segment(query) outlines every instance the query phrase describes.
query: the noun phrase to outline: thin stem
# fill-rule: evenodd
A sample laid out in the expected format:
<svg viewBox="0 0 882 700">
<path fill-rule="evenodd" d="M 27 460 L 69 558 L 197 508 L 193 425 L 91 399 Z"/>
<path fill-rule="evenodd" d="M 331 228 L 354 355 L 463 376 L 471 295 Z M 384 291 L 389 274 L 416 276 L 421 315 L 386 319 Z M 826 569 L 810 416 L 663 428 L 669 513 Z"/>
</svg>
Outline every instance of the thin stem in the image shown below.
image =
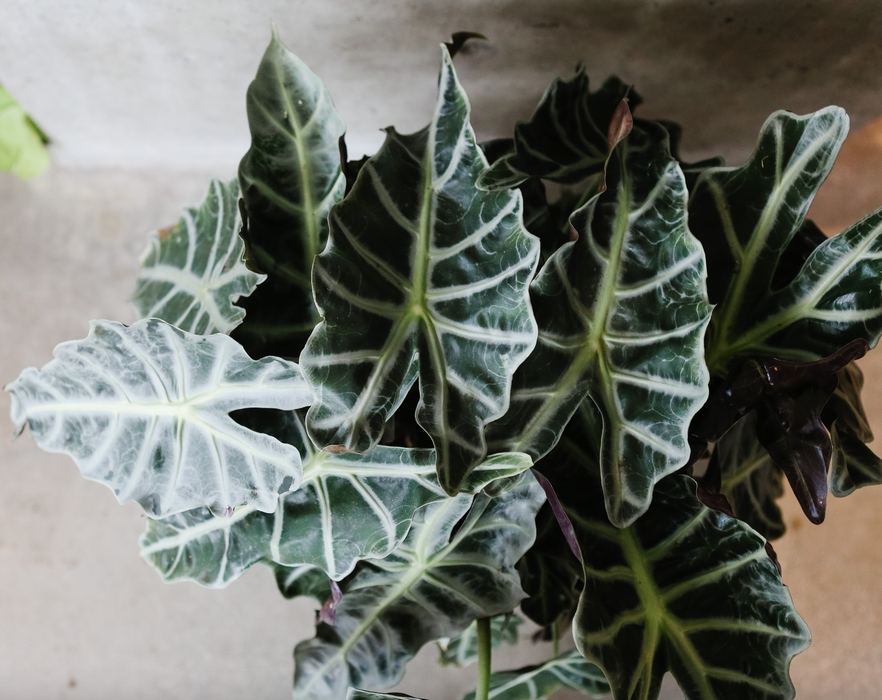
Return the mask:
<svg viewBox="0 0 882 700">
<path fill-rule="evenodd" d="M 489 694 L 492 649 L 491 640 L 491 633 L 490 618 L 479 618 L 477 622 L 478 658 L 478 677 L 475 700 L 488 700 Z"/>
<path fill-rule="evenodd" d="M 553 658 L 557 658 L 560 652 L 560 629 L 559 624 L 556 619 L 551 625 L 552 636 L 553 652 Z"/>
</svg>

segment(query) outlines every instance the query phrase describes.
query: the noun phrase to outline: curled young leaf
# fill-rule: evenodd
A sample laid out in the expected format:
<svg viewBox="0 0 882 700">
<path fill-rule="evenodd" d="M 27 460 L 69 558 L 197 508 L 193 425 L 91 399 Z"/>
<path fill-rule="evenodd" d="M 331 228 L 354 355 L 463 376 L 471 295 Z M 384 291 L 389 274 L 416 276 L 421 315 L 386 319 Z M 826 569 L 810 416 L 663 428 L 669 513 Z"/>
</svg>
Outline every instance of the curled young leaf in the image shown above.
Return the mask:
<svg viewBox="0 0 882 700">
<path fill-rule="evenodd" d="M 225 183 L 212 179 L 207 195 L 199 207 L 184 209 L 180 220 L 172 226 L 154 233 L 142 257 L 133 302 L 141 318 L 158 318 L 193 334 L 208 335 L 216 332 L 229 333 L 242 322 L 246 311 L 232 303 L 242 297 L 248 297 L 266 277 L 248 270 L 242 260 L 244 245 L 238 234 L 241 223 L 237 206 L 238 182 Z"/>
<path fill-rule="evenodd" d="M 137 500 L 148 513 L 161 518 L 202 506 L 230 517 L 240 505 L 270 513 L 276 509 L 279 494 L 298 488 L 302 473 L 300 454 L 294 447 L 240 426 L 228 414 L 234 410 L 257 407 L 289 410 L 306 406 L 313 399 L 297 365 L 274 357 L 254 362 L 233 339 L 223 335 L 199 336 L 181 331 L 157 319 L 146 319 L 127 327 L 111 321 L 93 321 L 87 339 L 63 343 L 54 349 L 55 358 L 41 370 L 27 369 L 6 388 L 12 399 L 11 417 L 19 432 L 28 423 L 33 438 L 43 450 L 70 454 L 84 477 L 108 485 L 120 501 Z"/>
<path fill-rule="evenodd" d="M 421 510 L 406 540 L 394 553 L 382 560 L 362 564 L 357 572 L 343 583 L 343 599 L 338 607 L 335 626 L 319 625 L 314 639 L 298 644 L 295 650 L 295 672 L 294 695 L 300 700 L 342 700 L 349 686 L 358 685 L 382 689 L 394 686 L 403 676 L 406 664 L 426 642 L 460 634 L 475 619 L 509 613 L 524 596 L 514 565 L 535 538 L 534 517 L 545 496 L 535 480 L 526 475 L 517 486 L 492 499 L 483 494 L 450 498 Z"/>
<path fill-rule="evenodd" d="M 269 515 L 254 508 L 238 508 L 230 519 L 214 518 L 207 508 L 149 522 L 140 542 L 141 553 L 165 580 L 191 580 L 211 588 L 225 587 L 258 561 L 266 560 L 290 567 L 306 565 L 317 567 L 328 577 L 338 581 L 352 572 L 359 559 L 380 559 L 390 554 L 405 538 L 417 509 L 447 498 L 437 481 L 434 450 L 379 446 L 367 455 L 331 453 L 317 450 L 307 436 L 301 416 L 294 412 L 254 412 L 236 417 L 253 430 L 269 434 L 296 449 L 303 459 L 303 478 L 299 490 L 279 496 L 279 506 Z M 494 454 L 477 467 L 463 483 L 462 493 L 476 494 L 493 482 L 522 473 L 533 464 L 525 454 Z"/>
<path fill-rule="evenodd" d="M 241 305 L 248 311 L 246 321 L 234 335 L 252 356 L 276 355 L 297 358 L 319 317 L 313 305 L 310 278 L 313 260 L 327 243 L 327 217 L 331 206 L 343 198 L 345 183 L 338 156 L 338 143 L 346 128 L 322 81 L 296 56 L 284 46 L 275 32 L 247 94 L 247 110 L 252 142 L 238 169 L 246 220 L 242 231 L 249 268 L 268 274 L 268 279 Z"/>
<path fill-rule="evenodd" d="M 610 519 L 619 527 L 631 523 L 649 506 L 654 482 L 683 466 L 690 456 L 686 433 L 691 419 L 707 397 L 708 375 L 703 362 L 703 335 L 712 310 L 706 300 L 703 251 L 686 226 L 686 189 L 680 169 L 668 152 L 667 131 L 652 123 L 641 123 L 628 140 L 620 144 L 608 170 L 609 187 L 572 216 L 571 221 L 580 238 L 552 255 L 531 287 L 532 299 L 540 330 L 537 348 L 515 375 L 509 413 L 489 426 L 488 435 L 492 448 L 527 452 L 536 461 L 553 448 L 574 412 L 587 396 L 595 403 L 603 422 L 603 485 Z"/>
<path fill-rule="evenodd" d="M 555 80 L 546 92 L 530 120 L 515 125 L 514 152 L 499 159 L 481 175 L 477 185 L 483 189 L 494 190 L 516 187 L 532 176 L 562 183 L 575 183 L 601 171 L 610 152 L 609 137 L 610 125 L 621 102 L 627 95 L 633 108 L 642 102 L 639 97 L 617 78 L 613 77 L 606 80 L 596 92 L 590 92 L 588 76 L 581 65 L 570 81 Z"/>
<path fill-rule="evenodd" d="M 512 374 L 534 346 L 536 331 L 528 298 L 528 285 L 538 260 L 538 241 L 523 229 L 520 196 L 517 192 L 480 193 L 474 183 L 486 164 L 469 123 L 470 106 L 444 48 L 435 113 L 429 128 L 406 137 L 389 128 L 383 148 L 365 164 L 350 194 L 330 212 L 330 241 L 314 266 L 315 298 L 323 317 L 300 357 L 304 372 L 317 395 L 306 422 L 316 444 L 366 454 L 378 444 L 386 424 L 418 377 L 421 398 L 416 417 L 435 445 L 439 483 L 448 494 L 457 493 L 464 479 L 486 454 L 484 424 L 504 414 L 508 404 Z"/>
<path fill-rule="evenodd" d="M 564 653 L 545 663 L 510 671 L 491 673 L 488 700 L 545 700 L 561 689 L 569 689 L 593 697 L 599 697 L 610 693 L 610 688 L 602 671 L 594 664 L 586 660 L 578 650 Z M 464 700 L 475 700 L 476 693 L 472 691 L 465 696 Z"/>
</svg>

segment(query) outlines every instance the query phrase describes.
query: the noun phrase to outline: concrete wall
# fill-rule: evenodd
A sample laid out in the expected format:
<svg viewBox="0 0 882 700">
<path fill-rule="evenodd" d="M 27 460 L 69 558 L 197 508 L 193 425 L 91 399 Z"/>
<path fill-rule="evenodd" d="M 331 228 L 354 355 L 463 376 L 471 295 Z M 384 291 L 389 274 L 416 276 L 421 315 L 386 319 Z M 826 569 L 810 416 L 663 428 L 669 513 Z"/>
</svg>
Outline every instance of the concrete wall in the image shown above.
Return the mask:
<svg viewBox="0 0 882 700">
<path fill-rule="evenodd" d="M 55 139 L 53 168 L 29 184 L 0 173 L 0 383 L 8 383 L 26 366 L 45 364 L 57 342 L 85 336 L 89 318 L 135 319 L 127 303 L 146 232 L 174 221 L 180 206 L 200 200 L 210 175 L 230 177 L 248 144 L 243 97 L 275 20 L 285 41 L 325 79 L 349 125 L 352 151 L 372 150 L 381 140 L 378 128 L 394 123 L 404 132 L 420 128 L 428 119 L 437 68 L 437 43 L 456 29 L 482 30 L 493 41 L 457 58 L 482 137 L 506 134 L 516 119 L 528 116 L 548 81 L 584 60 L 597 80 L 613 71 L 635 83 L 647 102 L 643 114 L 679 119 L 686 128 L 686 151 L 695 157 L 721 152 L 736 163 L 750 150 L 763 118 L 779 107 L 805 112 L 834 102 L 847 108 L 860 128 L 882 113 L 880 59 L 882 12 L 876 4 L 851 0 L 835 2 L 498 2 L 263 1 L 163 2 L 7 0 L 0 4 L 0 78 Z M 267 570 L 257 567 L 225 591 L 207 591 L 186 583 L 166 587 L 138 555 L 136 542 L 144 523 L 137 506 L 119 507 L 107 489 L 81 479 L 69 458 L 41 453 L 26 435 L 18 440 L 0 439 L 0 697 L 20 700 L 66 698 L 288 698 L 294 643 L 312 634 L 313 603 L 281 599 Z M 776 545 L 795 602 L 813 630 L 814 645 L 792 664 L 800 700 L 861 700 L 878 696 L 882 650 L 882 551 L 875 536 L 882 528 L 882 490 L 870 490 L 831 504 L 827 522 L 818 529 L 803 520 L 791 498 L 784 501 L 790 533 Z M 811 213 L 830 234 L 882 203 L 882 124 L 850 136 L 839 163 Z M 435 669 L 433 650 L 424 651 L 401 690 L 445 700 L 461 697 L 472 676 Z M 876 432 L 882 431 L 882 355 L 863 361 L 869 388 L 866 398 Z M 499 665 L 526 663 L 533 652 L 528 648 L 520 656 L 498 660 Z M 0 393 L 0 415 L 8 411 L 8 397 Z"/>
</svg>

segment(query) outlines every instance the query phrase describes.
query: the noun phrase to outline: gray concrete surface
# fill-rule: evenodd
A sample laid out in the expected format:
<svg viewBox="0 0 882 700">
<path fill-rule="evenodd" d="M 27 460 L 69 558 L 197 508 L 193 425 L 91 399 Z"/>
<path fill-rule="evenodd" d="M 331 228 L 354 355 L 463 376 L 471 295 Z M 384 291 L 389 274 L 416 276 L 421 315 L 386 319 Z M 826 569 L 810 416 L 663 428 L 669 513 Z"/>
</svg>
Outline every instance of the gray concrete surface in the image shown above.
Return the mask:
<svg viewBox="0 0 882 700">
<path fill-rule="evenodd" d="M 507 135 L 516 119 L 528 117 L 547 84 L 557 75 L 569 75 L 580 60 L 597 83 L 613 72 L 634 83 L 646 99 L 645 114 L 681 121 L 688 136 L 684 148 L 690 155 L 744 156 L 765 117 L 779 107 L 802 113 L 833 103 L 847 108 L 859 128 L 877 115 L 882 84 L 882 4 L 863 0 L 557 0 L 259 0 L 190 0 L 4 0 L 0 5 L 0 79 L 57 141 L 56 159 L 70 166 L 197 168 L 232 168 L 248 144 L 243 96 L 268 40 L 272 20 L 286 43 L 324 79 L 347 124 L 353 154 L 374 149 L 381 140 L 380 129 L 394 123 L 404 133 L 422 128 L 429 118 L 438 66 L 438 43 L 457 30 L 480 31 L 491 39 L 458 58 L 457 66 L 474 106 L 474 123 L 481 137 Z"/>
</svg>

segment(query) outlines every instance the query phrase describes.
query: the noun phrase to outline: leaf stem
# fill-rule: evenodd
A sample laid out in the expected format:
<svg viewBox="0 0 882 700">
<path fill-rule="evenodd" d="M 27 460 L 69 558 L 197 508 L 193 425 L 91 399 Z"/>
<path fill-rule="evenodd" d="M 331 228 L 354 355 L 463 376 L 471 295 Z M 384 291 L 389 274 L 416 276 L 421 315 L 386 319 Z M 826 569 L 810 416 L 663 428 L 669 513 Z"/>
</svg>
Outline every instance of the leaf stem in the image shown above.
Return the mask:
<svg viewBox="0 0 882 700">
<path fill-rule="evenodd" d="M 560 652 L 560 628 L 559 623 L 556 619 L 551 625 L 552 639 L 553 648 L 552 652 L 553 658 L 557 658 Z"/>
<path fill-rule="evenodd" d="M 478 677 L 475 700 L 488 700 L 489 694 L 492 649 L 491 640 L 491 633 L 490 618 L 479 618 L 477 622 L 478 660 Z"/>
</svg>

